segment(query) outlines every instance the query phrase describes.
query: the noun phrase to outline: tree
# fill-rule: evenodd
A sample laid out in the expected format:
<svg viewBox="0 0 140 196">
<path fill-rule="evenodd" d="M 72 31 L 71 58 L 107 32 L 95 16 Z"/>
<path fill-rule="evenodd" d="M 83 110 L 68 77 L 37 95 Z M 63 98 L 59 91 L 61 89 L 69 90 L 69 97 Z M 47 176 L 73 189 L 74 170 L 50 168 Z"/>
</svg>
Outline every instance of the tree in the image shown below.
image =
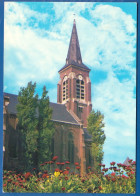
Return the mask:
<svg viewBox="0 0 140 196">
<path fill-rule="evenodd" d="M 17 113 L 18 123 L 18 130 L 20 137 L 20 159 L 23 164 L 25 167 L 25 169 L 29 169 L 34 166 L 38 168 L 39 163 L 50 159 L 51 153 L 50 148 L 53 135 L 54 132 L 53 123 L 51 120 L 52 116 L 52 111 L 50 107 L 49 106 L 49 98 L 47 95 L 46 87 L 43 88 L 43 91 L 41 99 L 38 99 L 38 95 L 34 93 L 36 88 L 36 83 L 32 84 L 32 82 L 29 82 L 26 88 L 21 88 L 21 89 L 18 96 Z"/>
<path fill-rule="evenodd" d="M 104 124 L 103 119 L 104 121 L 104 116 L 102 115 L 100 111 L 95 112 L 94 109 L 90 114 L 88 118 L 88 125 L 87 127 L 88 131 L 92 136 L 92 153 L 94 168 L 95 170 L 98 169 L 99 162 L 100 164 L 103 158 L 103 145 L 106 138 L 105 134 L 104 133 L 104 129 L 103 131 Z"/>
<path fill-rule="evenodd" d="M 52 119 L 51 121 L 52 115 L 52 110 L 49 105 L 49 96 L 48 98 L 46 88 L 44 85 L 42 96 L 40 100 L 39 99 L 38 109 L 39 115 L 38 128 L 39 132 L 38 145 L 38 164 L 39 164 L 47 160 L 50 160 L 51 158 L 52 153 L 51 152 L 51 146 L 52 138 L 54 133 L 54 129 Z"/>
<path fill-rule="evenodd" d="M 26 88 L 22 87 L 20 90 L 18 97 L 17 111 L 18 125 L 17 125 L 20 138 L 20 144 L 19 149 L 20 147 L 19 157 L 21 162 L 25 167 L 26 168 L 30 168 L 30 166 L 32 166 L 34 161 L 33 158 L 34 155 L 37 149 L 37 144 L 38 132 L 36 128 L 37 128 L 38 120 L 36 117 L 36 112 L 38 97 L 38 95 L 35 95 L 35 93 L 36 83 L 32 84 L 32 82 L 29 82 Z"/>
</svg>

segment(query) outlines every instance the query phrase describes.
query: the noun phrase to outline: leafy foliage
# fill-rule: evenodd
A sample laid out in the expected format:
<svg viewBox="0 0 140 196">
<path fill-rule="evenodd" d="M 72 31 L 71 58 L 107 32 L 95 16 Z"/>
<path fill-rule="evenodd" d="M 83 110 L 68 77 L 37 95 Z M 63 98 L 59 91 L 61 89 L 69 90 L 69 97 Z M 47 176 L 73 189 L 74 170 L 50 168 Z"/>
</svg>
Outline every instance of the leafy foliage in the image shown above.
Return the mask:
<svg viewBox="0 0 140 196">
<path fill-rule="evenodd" d="M 69 165 L 65 162 L 63 165 L 63 168 L 61 168 L 61 163 L 53 161 L 49 161 L 41 164 L 41 170 L 37 173 L 35 172 L 36 168 L 33 168 L 31 172 L 22 173 L 18 173 L 15 171 L 4 171 L 3 176 L 3 188 L 4 192 L 18 192 L 24 193 L 22 192 L 28 193 L 26 192 L 32 193 L 30 192 L 36 193 L 34 192 L 41 193 L 135 193 L 136 189 L 136 172 L 135 174 L 136 166 L 136 162 L 131 160 L 130 166 L 125 165 L 120 163 L 116 165 L 113 161 L 110 168 L 105 168 L 105 164 L 100 164 L 101 170 L 100 172 L 93 172 L 90 168 L 88 174 L 80 176 L 79 168 L 75 164 L 75 172 L 71 171 L 71 168 L 66 166 Z M 49 169 L 51 164 L 51 170 Z"/>
<path fill-rule="evenodd" d="M 18 97 L 17 111 L 18 125 L 17 124 L 19 135 L 19 141 L 20 139 L 19 146 L 19 158 L 21 162 L 21 163 L 26 169 L 30 169 L 30 167 L 34 166 L 38 167 L 38 164 L 43 161 L 47 159 L 49 160 L 50 158 L 50 146 L 53 134 L 54 133 L 53 124 L 51 120 L 52 112 L 51 108 L 49 106 L 49 98 L 47 95 L 46 87 L 43 88 L 43 91 L 41 99 L 39 100 L 38 96 L 35 92 L 36 87 L 36 83 L 32 84 L 32 82 L 29 82 L 26 88 L 22 87 L 20 90 Z"/>
<path fill-rule="evenodd" d="M 88 118 L 88 126 L 87 128 L 89 132 L 92 136 L 92 155 L 94 163 L 94 168 L 96 169 L 98 168 L 98 164 L 102 161 L 103 157 L 103 145 L 106 138 L 106 137 L 103 130 L 104 124 L 103 119 L 104 121 L 104 116 L 102 115 L 100 111 L 95 112 L 94 109 L 90 114 Z"/>
<path fill-rule="evenodd" d="M 44 85 L 42 96 L 39 102 L 38 108 L 39 112 L 39 118 L 38 127 L 39 131 L 38 146 L 39 161 L 38 163 L 44 162 L 46 160 L 50 160 L 51 158 L 51 146 L 52 138 L 54 133 L 53 122 L 51 120 L 52 114 L 52 110 L 49 106 L 49 96 L 48 98 L 46 88 Z"/>
</svg>

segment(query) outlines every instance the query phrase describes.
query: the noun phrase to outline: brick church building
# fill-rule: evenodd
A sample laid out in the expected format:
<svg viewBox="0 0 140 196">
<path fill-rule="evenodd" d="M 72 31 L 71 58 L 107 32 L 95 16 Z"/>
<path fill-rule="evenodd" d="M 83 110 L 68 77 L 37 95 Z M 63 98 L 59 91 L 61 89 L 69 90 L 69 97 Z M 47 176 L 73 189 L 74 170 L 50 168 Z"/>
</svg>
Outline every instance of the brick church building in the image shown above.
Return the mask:
<svg viewBox="0 0 140 196">
<path fill-rule="evenodd" d="M 75 20 L 74 19 L 70 42 L 67 56 L 65 65 L 57 72 L 60 74 L 60 80 L 57 85 L 57 103 L 50 102 L 50 106 L 53 111 L 52 116 L 52 120 L 55 126 L 55 132 L 52 145 L 52 149 L 53 155 L 57 155 L 59 157 L 59 161 L 66 161 L 68 160 L 72 163 L 76 162 L 80 162 L 81 172 L 85 172 L 88 166 L 92 165 L 91 150 L 91 137 L 88 133 L 87 128 L 87 120 L 88 116 L 92 109 L 91 98 L 91 82 L 89 76 L 90 69 L 85 65 L 83 63 L 81 55 L 76 26 Z M 3 118 L 3 132 L 4 130 L 3 138 L 4 136 L 3 150 L 4 168 L 15 168 L 18 164 L 18 159 L 17 155 L 18 147 L 18 134 L 16 129 L 17 123 L 17 119 L 16 115 L 17 113 L 16 106 L 18 102 L 17 95 L 6 93 L 4 93 Z"/>
</svg>

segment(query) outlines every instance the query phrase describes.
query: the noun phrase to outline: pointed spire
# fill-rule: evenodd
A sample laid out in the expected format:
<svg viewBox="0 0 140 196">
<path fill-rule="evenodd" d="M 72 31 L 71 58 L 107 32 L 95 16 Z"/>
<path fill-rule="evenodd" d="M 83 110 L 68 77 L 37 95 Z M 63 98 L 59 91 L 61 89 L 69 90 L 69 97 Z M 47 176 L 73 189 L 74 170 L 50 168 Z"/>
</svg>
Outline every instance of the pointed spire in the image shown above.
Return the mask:
<svg viewBox="0 0 140 196">
<path fill-rule="evenodd" d="M 66 64 L 68 64 L 72 63 L 73 60 L 74 62 L 80 64 L 82 63 L 82 59 L 81 54 L 79 42 L 77 33 L 76 24 L 75 18 L 73 22 L 73 26 L 70 42 L 68 52 L 66 60 Z"/>
<path fill-rule="evenodd" d="M 81 54 L 79 42 L 77 32 L 76 26 L 76 22 L 74 18 L 73 25 L 71 36 L 68 52 L 66 60 L 66 62 L 65 66 L 60 69 L 59 72 L 61 71 L 70 65 L 72 66 L 73 65 L 80 68 L 85 69 L 88 71 L 90 71 L 90 70 L 87 66 L 83 64 Z"/>
</svg>

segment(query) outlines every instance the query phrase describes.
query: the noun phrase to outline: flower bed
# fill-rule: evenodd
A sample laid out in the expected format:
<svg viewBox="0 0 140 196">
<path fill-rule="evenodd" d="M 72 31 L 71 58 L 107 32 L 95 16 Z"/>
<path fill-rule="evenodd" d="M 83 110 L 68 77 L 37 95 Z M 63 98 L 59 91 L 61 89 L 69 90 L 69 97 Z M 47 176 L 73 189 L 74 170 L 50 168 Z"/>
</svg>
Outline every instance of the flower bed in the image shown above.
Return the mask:
<svg viewBox="0 0 140 196">
<path fill-rule="evenodd" d="M 40 170 L 38 173 L 34 167 L 32 171 L 24 173 L 18 173 L 15 171 L 8 171 L 4 170 L 3 181 L 3 192 L 27 192 L 50 193 L 135 193 L 136 186 L 135 177 L 135 168 L 136 162 L 131 160 L 130 161 L 130 166 L 124 165 L 120 163 L 116 164 L 114 161 L 110 163 L 111 167 L 106 169 L 104 164 L 100 164 L 101 170 L 97 173 L 93 172 L 90 166 L 88 168 L 88 173 L 82 176 L 80 174 L 80 168 L 79 163 L 75 163 L 74 168 L 72 172 L 68 161 L 62 163 L 56 162 L 56 158 L 55 160 L 44 163 L 40 165 Z"/>
</svg>

